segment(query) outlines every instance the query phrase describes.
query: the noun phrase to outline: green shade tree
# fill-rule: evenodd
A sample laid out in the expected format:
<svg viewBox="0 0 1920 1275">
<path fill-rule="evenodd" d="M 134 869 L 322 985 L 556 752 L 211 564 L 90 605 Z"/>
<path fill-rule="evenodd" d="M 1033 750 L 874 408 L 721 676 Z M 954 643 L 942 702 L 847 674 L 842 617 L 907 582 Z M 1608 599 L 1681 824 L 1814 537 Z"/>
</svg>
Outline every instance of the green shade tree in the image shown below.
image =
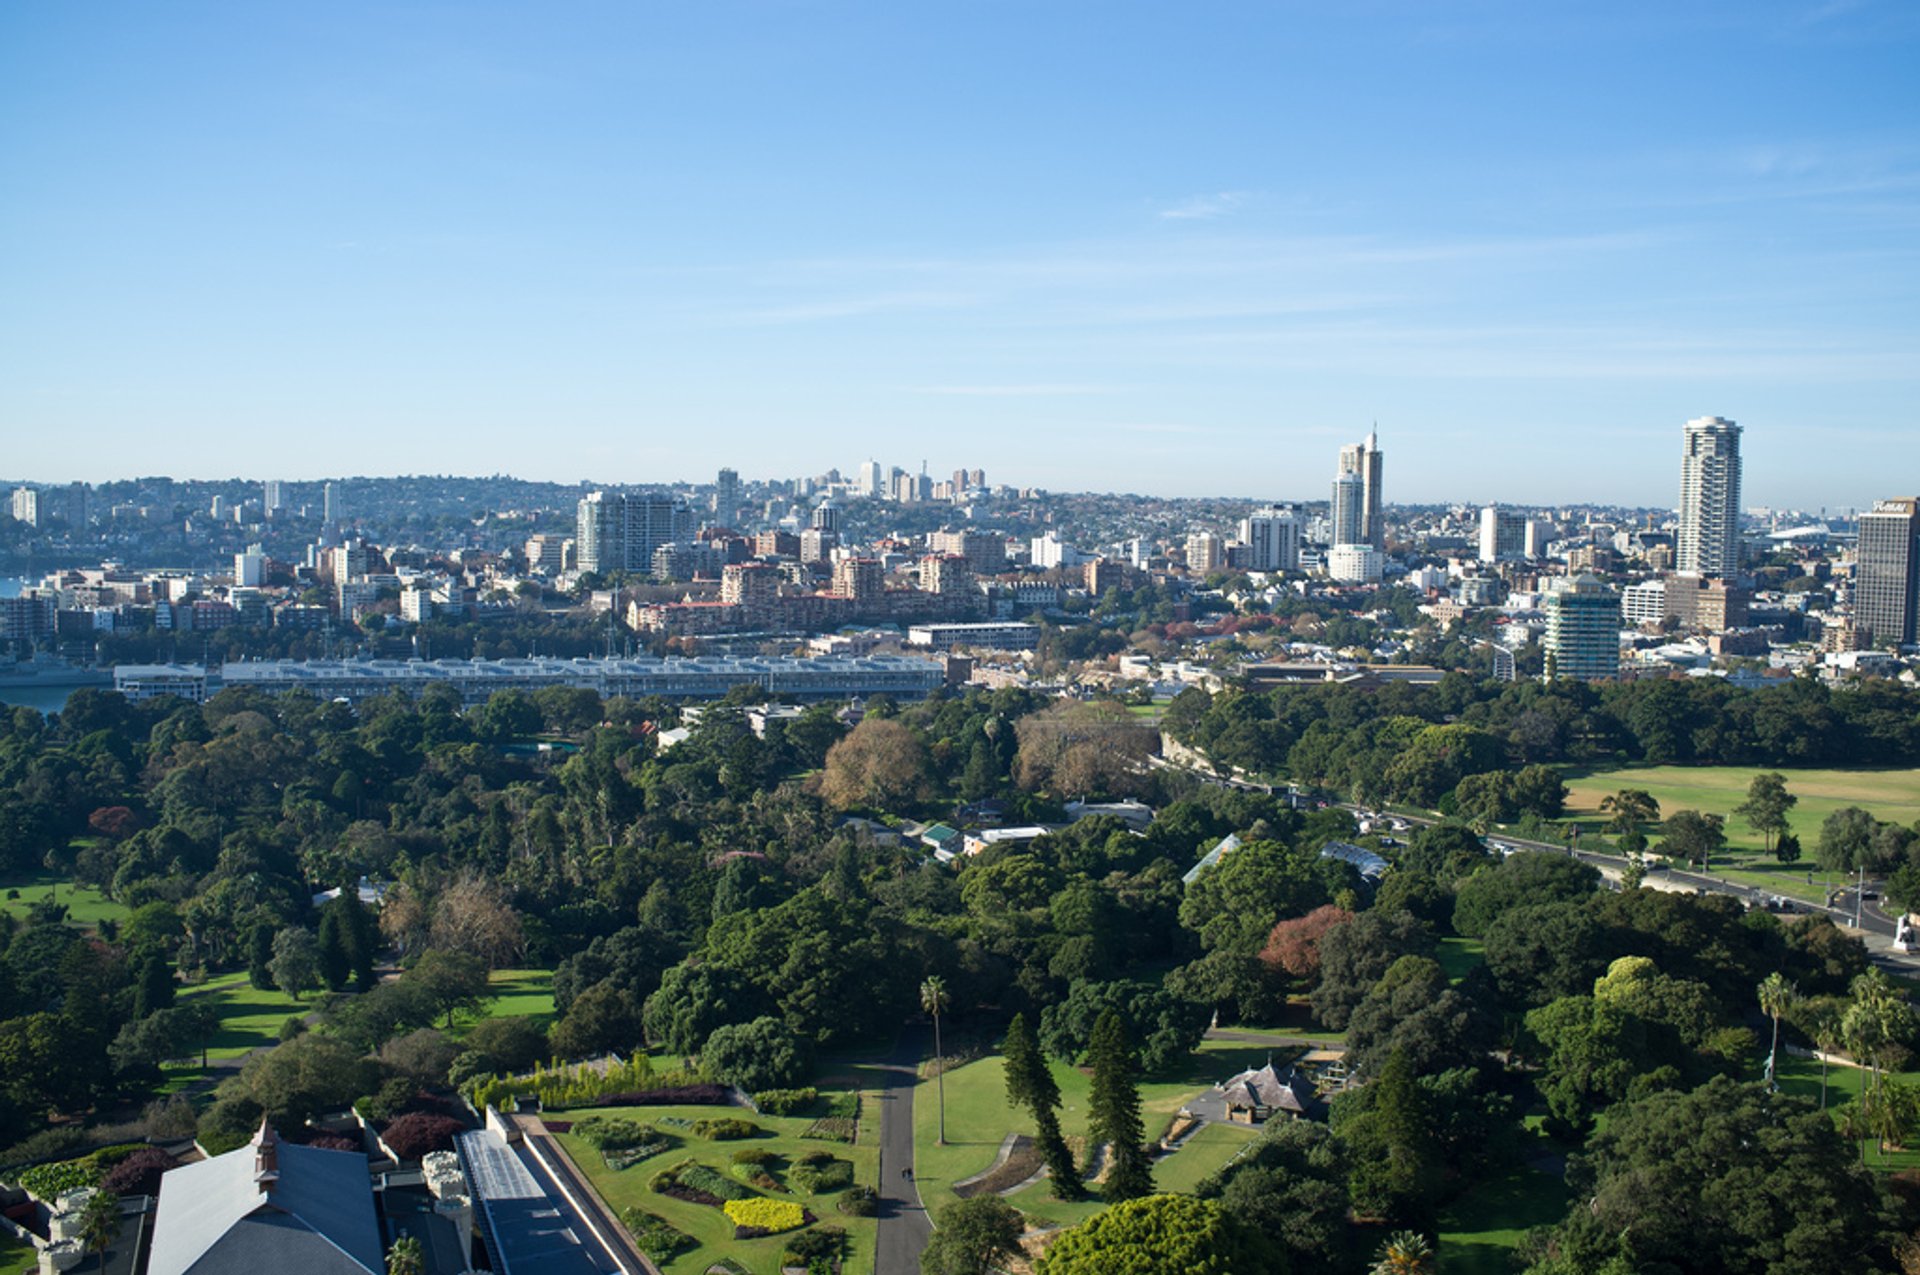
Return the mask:
<svg viewBox="0 0 1920 1275">
<path fill-rule="evenodd" d="M 1774 849 L 1776 837 L 1788 830 L 1787 815 L 1799 799 L 1786 788 L 1786 777 L 1778 772 L 1763 772 L 1754 776 L 1749 785 L 1746 800 L 1734 809 L 1734 813 L 1744 818 L 1750 826 L 1763 834 L 1764 847 L 1770 852 Z"/>
<path fill-rule="evenodd" d="M 1691 1091 L 1656 1092 L 1618 1106 L 1569 1170 L 1574 1202 L 1548 1239 L 1555 1257 L 1531 1268 L 1540 1275 L 1599 1275 L 1619 1268 L 1693 1275 L 1844 1275 L 1886 1266 L 1890 1236 L 1880 1191 L 1831 1119 L 1802 1101 L 1768 1093 L 1764 1086 L 1719 1076 Z"/>
<path fill-rule="evenodd" d="M 953 1203 L 940 1211 L 938 1225 L 919 1262 L 923 1275 L 986 1275 L 1009 1258 L 1020 1256 L 1025 1222 L 1019 1211 L 995 1194 L 987 1194 Z"/>
<path fill-rule="evenodd" d="M 1280 1275 L 1285 1269 L 1284 1258 L 1268 1239 L 1240 1222 L 1219 1203 L 1180 1195 L 1155 1195 L 1120 1203 L 1059 1238 L 1035 1265 L 1035 1275 L 1231 1275 Z"/>
<path fill-rule="evenodd" d="M 1712 857 L 1725 847 L 1724 818 L 1717 814 L 1705 814 L 1690 810 L 1680 810 L 1667 818 L 1663 827 L 1659 851 L 1671 858 L 1710 867 Z"/>
</svg>

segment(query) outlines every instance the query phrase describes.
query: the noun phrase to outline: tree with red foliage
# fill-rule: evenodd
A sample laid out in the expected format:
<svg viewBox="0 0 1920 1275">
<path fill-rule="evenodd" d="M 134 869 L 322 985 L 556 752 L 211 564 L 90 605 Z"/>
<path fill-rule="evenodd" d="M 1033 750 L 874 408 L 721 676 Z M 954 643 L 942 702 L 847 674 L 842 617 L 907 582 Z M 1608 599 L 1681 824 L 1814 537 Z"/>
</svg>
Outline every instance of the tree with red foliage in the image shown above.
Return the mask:
<svg viewBox="0 0 1920 1275">
<path fill-rule="evenodd" d="M 178 1166 L 179 1162 L 174 1156 L 158 1146 L 145 1146 L 135 1151 L 110 1169 L 101 1183 L 103 1189 L 118 1196 L 157 1195 L 163 1173 Z"/>
<path fill-rule="evenodd" d="M 114 805 L 95 809 L 88 817 L 88 825 L 96 832 L 117 841 L 125 838 L 137 829 L 138 818 L 128 806 Z"/>
<path fill-rule="evenodd" d="M 452 1149 L 454 1136 L 466 1129 L 462 1121 L 446 1116 L 425 1112 L 413 1112 L 395 1119 L 381 1133 L 382 1142 L 402 1161 L 417 1161 L 430 1152 Z"/>
<path fill-rule="evenodd" d="M 1283 969 L 1295 978 L 1308 982 L 1317 980 L 1320 969 L 1319 942 L 1328 931 L 1352 919 L 1352 913 L 1330 904 L 1321 906 L 1301 917 L 1283 920 L 1274 926 L 1259 957 L 1268 966 Z"/>
</svg>

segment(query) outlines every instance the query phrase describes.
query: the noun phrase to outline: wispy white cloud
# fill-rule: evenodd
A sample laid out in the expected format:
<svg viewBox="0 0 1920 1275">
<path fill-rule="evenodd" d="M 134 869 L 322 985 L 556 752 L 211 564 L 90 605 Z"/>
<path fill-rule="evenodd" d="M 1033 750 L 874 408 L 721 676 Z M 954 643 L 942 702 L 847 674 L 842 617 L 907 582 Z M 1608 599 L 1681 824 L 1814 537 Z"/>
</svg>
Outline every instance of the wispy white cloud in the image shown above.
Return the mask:
<svg viewBox="0 0 1920 1275">
<path fill-rule="evenodd" d="M 1166 220 L 1213 220 L 1234 212 L 1245 203 L 1247 196 L 1241 192 L 1226 191 L 1189 197 L 1159 211 L 1159 218 Z"/>
</svg>

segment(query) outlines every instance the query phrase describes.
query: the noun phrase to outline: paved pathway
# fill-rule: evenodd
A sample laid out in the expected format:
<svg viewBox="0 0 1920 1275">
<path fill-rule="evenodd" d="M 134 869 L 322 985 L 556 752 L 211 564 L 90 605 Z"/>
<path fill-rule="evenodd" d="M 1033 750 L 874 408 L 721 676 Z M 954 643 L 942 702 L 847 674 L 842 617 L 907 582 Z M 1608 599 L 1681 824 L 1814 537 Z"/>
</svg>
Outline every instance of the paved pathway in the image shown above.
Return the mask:
<svg viewBox="0 0 1920 1275">
<path fill-rule="evenodd" d="M 875 1275 L 919 1275 L 921 1253 L 931 1237 L 932 1227 L 915 1182 L 903 1176 L 902 1170 L 913 1168 L 913 1105 L 918 1065 L 924 1054 L 925 1041 L 917 1030 L 905 1032 L 890 1058 L 879 1067 L 883 1076 L 878 1216 Z"/>
</svg>

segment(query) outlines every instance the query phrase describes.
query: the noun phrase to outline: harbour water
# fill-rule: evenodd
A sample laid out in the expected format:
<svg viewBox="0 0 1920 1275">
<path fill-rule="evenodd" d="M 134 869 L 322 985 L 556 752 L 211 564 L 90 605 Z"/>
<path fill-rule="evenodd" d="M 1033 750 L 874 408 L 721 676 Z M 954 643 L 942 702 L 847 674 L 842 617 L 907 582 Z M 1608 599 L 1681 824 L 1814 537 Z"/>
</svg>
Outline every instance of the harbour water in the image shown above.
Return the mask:
<svg viewBox="0 0 1920 1275">
<path fill-rule="evenodd" d="M 45 713 L 56 712 L 62 708 L 75 687 L 58 685 L 40 686 L 0 686 L 0 705 L 31 707 Z M 0 578 L 0 598 L 18 597 L 33 581 L 21 578 Z"/>
</svg>

